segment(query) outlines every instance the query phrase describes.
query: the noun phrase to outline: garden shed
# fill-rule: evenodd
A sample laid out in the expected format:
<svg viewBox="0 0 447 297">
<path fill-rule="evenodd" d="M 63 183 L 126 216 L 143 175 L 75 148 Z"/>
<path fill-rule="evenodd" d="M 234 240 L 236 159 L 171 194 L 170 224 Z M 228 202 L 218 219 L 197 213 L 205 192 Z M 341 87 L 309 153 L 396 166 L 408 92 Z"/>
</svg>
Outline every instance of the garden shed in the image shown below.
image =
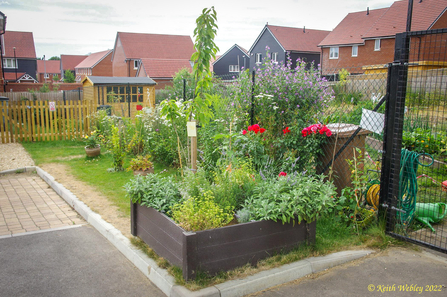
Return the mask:
<svg viewBox="0 0 447 297">
<path fill-rule="evenodd" d="M 137 110 L 143 107 L 155 107 L 155 87 L 156 83 L 149 77 L 114 77 L 92 76 L 87 76 L 82 80 L 83 88 L 83 100 L 91 100 L 96 103 L 98 108 L 110 108 L 112 113 L 118 116 L 134 116 Z"/>
</svg>

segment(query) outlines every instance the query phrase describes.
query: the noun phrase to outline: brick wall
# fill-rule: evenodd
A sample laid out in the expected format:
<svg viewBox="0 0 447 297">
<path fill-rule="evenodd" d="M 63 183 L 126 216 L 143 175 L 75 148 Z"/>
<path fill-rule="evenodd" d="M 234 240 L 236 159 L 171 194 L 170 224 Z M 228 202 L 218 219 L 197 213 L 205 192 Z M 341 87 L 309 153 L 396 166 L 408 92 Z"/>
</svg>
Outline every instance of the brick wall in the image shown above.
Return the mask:
<svg viewBox="0 0 447 297">
<path fill-rule="evenodd" d="M 107 56 L 96 65 L 92 70 L 92 75 L 95 76 L 113 76 L 113 71 L 111 58 L 112 54 L 111 53 Z"/>
<path fill-rule="evenodd" d="M 382 64 L 386 64 L 392 62 L 394 58 L 394 50 L 395 38 L 381 39 L 381 47 L 379 51 L 375 51 L 374 48 L 375 40 L 366 40 L 364 45 L 358 45 L 358 53 L 357 57 L 352 57 L 352 46 L 339 47 L 339 59 L 329 59 L 330 48 L 323 48 L 322 57 L 322 69 L 323 75 L 338 73 L 339 69 L 346 69 L 351 73 L 363 73 L 362 66 Z"/>
</svg>

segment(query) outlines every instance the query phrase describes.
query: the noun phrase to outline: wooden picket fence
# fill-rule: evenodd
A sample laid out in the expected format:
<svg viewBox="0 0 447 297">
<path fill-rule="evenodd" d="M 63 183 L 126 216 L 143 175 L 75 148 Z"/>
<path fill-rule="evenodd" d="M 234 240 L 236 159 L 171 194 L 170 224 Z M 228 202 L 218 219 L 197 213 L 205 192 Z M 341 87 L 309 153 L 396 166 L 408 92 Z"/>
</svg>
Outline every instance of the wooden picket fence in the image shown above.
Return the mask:
<svg viewBox="0 0 447 297">
<path fill-rule="evenodd" d="M 26 141 L 44 141 L 63 140 L 78 139 L 89 132 L 90 125 L 88 115 L 96 111 L 96 107 L 91 100 L 77 100 L 53 101 L 39 100 L 37 101 L 0 101 L 0 135 L 1 143 L 10 143 Z"/>
</svg>

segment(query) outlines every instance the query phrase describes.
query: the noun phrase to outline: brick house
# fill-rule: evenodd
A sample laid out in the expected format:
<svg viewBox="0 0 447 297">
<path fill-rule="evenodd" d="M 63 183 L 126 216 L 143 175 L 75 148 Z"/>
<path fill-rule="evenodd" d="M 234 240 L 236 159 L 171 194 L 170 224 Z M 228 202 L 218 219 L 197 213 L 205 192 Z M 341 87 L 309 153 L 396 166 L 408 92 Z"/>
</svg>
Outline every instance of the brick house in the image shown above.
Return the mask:
<svg viewBox="0 0 447 297">
<path fill-rule="evenodd" d="M 37 71 L 36 54 L 33 36 L 32 32 L 7 31 L 1 36 L 2 52 L 3 59 L 2 64 L 4 78 L 3 89 L 5 89 L 5 85 L 9 82 L 28 83 L 37 83 L 36 75 Z"/>
<path fill-rule="evenodd" d="M 406 23 L 408 7 L 408 0 L 395 2 L 388 8 L 349 13 L 325 39 L 318 45 L 321 49 L 322 60 L 321 65 L 323 75 L 336 75 L 342 69 L 346 69 L 352 74 L 382 72 L 386 71 L 385 64 L 392 62 L 394 58 L 395 34 L 406 31 Z M 447 27 L 447 0 L 425 0 L 413 2 L 413 14 L 411 31 L 429 30 Z"/>
<path fill-rule="evenodd" d="M 58 82 L 61 78 L 60 65 L 60 60 L 37 60 L 37 78 L 40 83 L 48 83 L 54 81 L 53 77 L 57 76 L 57 80 Z"/>
<path fill-rule="evenodd" d="M 174 35 L 154 34 L 132 33 L 118 32 L 117 34 L 112 57 L 113 76 L 118 77 L 143 77 L 147 76 L 154 80 L 157 84 L 157 89 L 164 88 L 165 85 L 170 85 L 174 74 L 183 68 L 192 69 L 190 58 L 194 50 L 193 42 L 190 36 Z"/>
<path fill-rule="evenodd" d="M 81 82 L 84 77 L 89 76 L 108 76 L 112 77 L 113 75 L 111 56 L 113 51 L 112 50 L 100 51 L 102 52 L 93 53 L 79 63 L 75 68 L 76 81 Z"/>
<path fill-rule="evenodd" d="M 313 63 L 316 65 L 320 63 L 320 50 L 317 45 L 328 35 L 330 31 L 301 28 L 286 27 L 269 25 L 267 23 L 254 43 L 249 50 L 250 58 L 250 69 L 253 69 L 256 65 L 260 64 L 267 54 L 267 47 L 272 60 L 279 62 L 286 63 L 287 55 L 289 53 L 292 63 L 292 68 L 296 68 L 296 60 L 300 59 L 308 63 Z"/>
<path fill-rule="evenodd" d="M 61 79 L 64 79 L 64 74 L 66 70 L 70 70 L 75 76 L 75 67 L 88 57 L 87 55 L 61 55 L 60 66 Z"/>
</svg>

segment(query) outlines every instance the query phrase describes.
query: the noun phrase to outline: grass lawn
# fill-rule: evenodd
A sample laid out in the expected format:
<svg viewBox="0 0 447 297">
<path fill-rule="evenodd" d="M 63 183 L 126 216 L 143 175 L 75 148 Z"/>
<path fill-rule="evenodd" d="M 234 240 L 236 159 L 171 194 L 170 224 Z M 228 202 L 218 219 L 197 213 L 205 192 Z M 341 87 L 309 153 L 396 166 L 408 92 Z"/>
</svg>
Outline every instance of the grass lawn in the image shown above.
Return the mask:
<svg viewBox="0 0 447 297">
<path fill-rule="evenodd" d="M 309 257 L 322 255 L 342 250 L 360 248 L 385 248 L 391 245 L 399 245 L 404 244 L 384 234 L 382 226 L 377 222 L 367 230 L 360 230 L 358 234 L 354 229 L 338 222 L 335 216 L 319 219 L 317 223 L 316 243 L 308 246 L 304 245 L 288 253 L 274 255 L 258 263 L 257 267 L 246 266 L 211 277 L 201 272 L 196 280 L 185 283 L 182 277 L 181 269 L 172 266 L 165 260 L 159 257 L 139 239 L 135 238 L 131 240 L 133 244 L 139 247 L 151 257 L 155 259 L 160 266 L 168 269 L 175 277 L 178 284 L 183 285 L 190 289 L 195 290 L 226 281 L 232 278 L 241 277 Z M 130 220 L 130 204 L 123 187 L 132 177 L 133 173 L 128 171 L 118 172 L 110 172 L 106 170 L 112 166 L 112 159 L 110 154 L 103 152 L 99 157 L 93 158 L 86 157 L 83 142 L 69 141 L 59 141 L 55 142 L 26 142 L 22 144 L 35 161 L 37 166 L 48 163 L 60 163 L 70 166 L 73 174 L 76 178 L 93 186 L 115 204 Z M 174 169 L 167 169 L 155 163 L 155 172 L 165 175 L 178 175 L 178 171 Z M 126 159 L 124 165 L 125 169 L 129 164 L 129 159 Z"/>
</svg>

